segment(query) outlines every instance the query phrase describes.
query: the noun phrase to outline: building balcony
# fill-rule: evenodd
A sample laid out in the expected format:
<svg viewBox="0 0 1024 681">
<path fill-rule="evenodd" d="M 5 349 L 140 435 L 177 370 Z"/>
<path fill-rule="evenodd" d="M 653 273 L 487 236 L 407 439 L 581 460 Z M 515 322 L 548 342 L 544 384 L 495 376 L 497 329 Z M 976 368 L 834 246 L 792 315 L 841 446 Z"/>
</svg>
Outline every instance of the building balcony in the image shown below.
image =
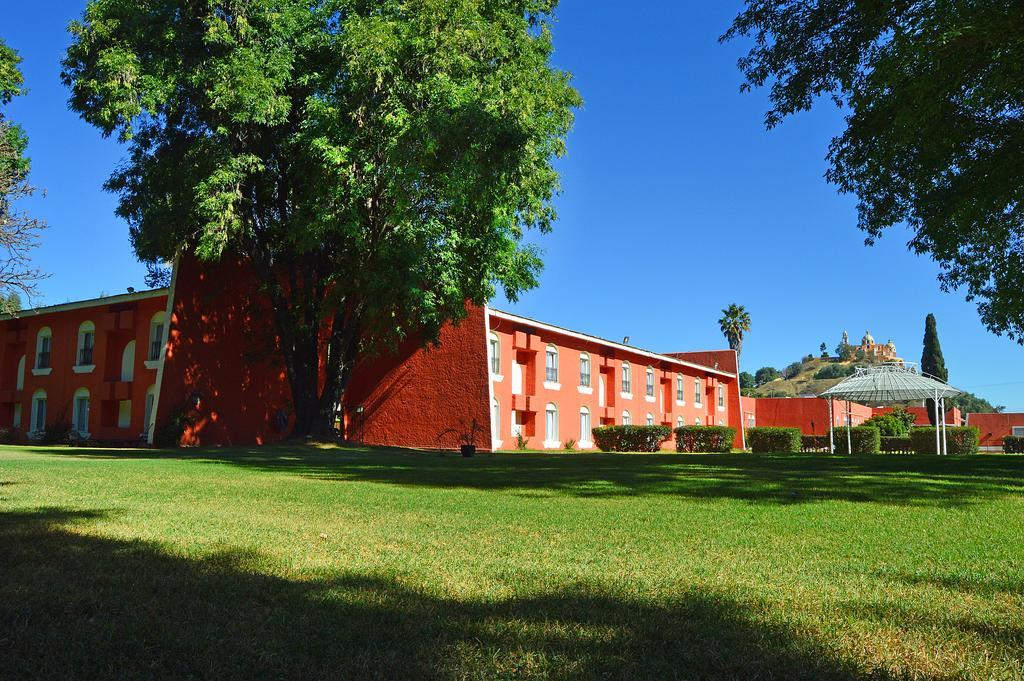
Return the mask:
<svg viewBox="0 0 1024 681">
<path fill-rule="evenodd" d="M 133 382 L 127 381 L 108 381 L 104 383 L 102 399 L 107 400 L 114 400 L 119 401 L 132 399 L 132 390 Z"/>
<path fill-rule="evenodd" d="M 512 407 L 514 411 L 529 412 L 535 412 L 536 410 L 535 401 L 533 396 L 523 395 L 513 395 L 512 402 Z"/>
<path fill-rule="evenodd" d="M 18 389 L 9 389 L 5 390 L 0 390 L 0 403 L 10 403 L 19 402 L 21 399 L 23 391 Z"/>
</svg>

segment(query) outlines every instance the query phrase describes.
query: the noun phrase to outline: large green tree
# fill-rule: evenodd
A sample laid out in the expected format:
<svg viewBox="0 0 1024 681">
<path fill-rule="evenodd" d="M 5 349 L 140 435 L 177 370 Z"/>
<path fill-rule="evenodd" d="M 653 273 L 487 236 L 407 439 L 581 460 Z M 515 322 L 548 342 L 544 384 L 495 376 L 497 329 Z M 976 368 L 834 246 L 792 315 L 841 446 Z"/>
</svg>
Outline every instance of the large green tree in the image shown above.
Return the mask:
<svg viewBox="0 0 1024 681">
<path fill-rule="evenodd" d="M 926 316 L 923 340 L 923 350 L 920 368 L 922 372 L 944 381 L 948 381 L 948 371 L 945 365 L 940 343 L 938 338 L 936 318 L 930 313 Z M 935 403 L 934 399 L 928 399 L 926 403 L 929 421 L 932 425 L 936 425 L 935 408 Z"/>
<path fill-rule="evenodd" d="M 738 356 L 741 354 L 744 335 L 751 329 L 751 317 L 743 306 L 732 304 L 722 310 L 722 316 L 718 321 L 721 330 L 731 349 L 735 350 Z"/>
<path fill-rule="evenodd" d="M 42 222 L 16 207 L 18 201 L 32 195 L 33 190 L 28 181 L 30 163 L 26 155 L 27 139 L 23 129 L 6 117 L 2 107 L 10 103 L 13 98 L 24 94 L 23 79 L 19 66 L 21 60 L 17 53 L 0 40 L 0 248 L 4 254 L 0 258 L 0 313 L 13 313 L 21 310 L 21 293 L 31 298 L 37 291 L 37 283 L 44 276 L 31 262 L 30 253 L 38 244 L 40 232 L 46 227 Z"/>
<path fill-rule="evenodd" d="M 210 260 L 237 253 L 253 268 L 269 298 L 297 416 L 293 436 L 326 435 L 356 358 L 411 336 L 435 341 L 443 323 L 464 317 L 466 302 L 484 303 L 500 285 L 511 299 L 534 285 L 541 263 L 536 249 L 523 240 L 525 229 L 549 230 L 555 217 L 552 201 L 559 187 L 553 159 L 561 155 L 579 98 L 567 74 L 550 66 L 555 0 L 148 0 L 90 0 L 81 21 L 75 22 L 62 76 L 71 90 L 70 106 L 106 135 L 116 135 L 129 146 L 129 158 L 109 179 L 139 258 L 152 263 L 185 252 Z"/>
<path fill-rule="evenodd" d="M 933 257 L 941 266 L 940 283 L 944 290 L 964 287 L 968 299 L 977 301 L 982 321 L 990 330 L 1024 342 L 1024 67 L 1024 4 L 1018 0 L 835 0 L 811 2 L 800 0 L 749 0 L 722 39 L 752 37 L 750 52 L 738 62 L 748 88 L 770 85 L 770 108 L 765 117 L 769 128 L 795 112 L 810 109 L 821 97 L 829 97 L 848 111 L 845 130 L 830 143 L 827 179 L 858 198 L 859 223 L 871 244 L 890 226 L 905 222 L 914 233 L 908 245 L 913 251 Z"/>
</svg>

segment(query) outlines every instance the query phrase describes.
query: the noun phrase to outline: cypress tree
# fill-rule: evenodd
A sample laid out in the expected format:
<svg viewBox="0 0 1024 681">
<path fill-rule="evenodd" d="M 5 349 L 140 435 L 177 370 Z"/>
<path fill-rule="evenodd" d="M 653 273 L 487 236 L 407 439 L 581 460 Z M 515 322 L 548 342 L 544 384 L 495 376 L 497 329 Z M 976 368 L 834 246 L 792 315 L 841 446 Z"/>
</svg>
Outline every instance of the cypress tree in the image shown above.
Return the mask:
<svg viewBox="0 0 1024 681">
<path fill-rule="evenodd" d="M 923 352 L 920 365 L 921 371 L 945 382 L 948 381 L 948 372 L 945 365 L 937 332 L 936 320 L 933 314 L 929 313 L 926 318 L 925 331 L 923 341 Z M 929 421 L 933 425 L 937 425 L 935 417 L 935 403 L 934 399 L 928 399 L 926 403 Z"/>
</svg>

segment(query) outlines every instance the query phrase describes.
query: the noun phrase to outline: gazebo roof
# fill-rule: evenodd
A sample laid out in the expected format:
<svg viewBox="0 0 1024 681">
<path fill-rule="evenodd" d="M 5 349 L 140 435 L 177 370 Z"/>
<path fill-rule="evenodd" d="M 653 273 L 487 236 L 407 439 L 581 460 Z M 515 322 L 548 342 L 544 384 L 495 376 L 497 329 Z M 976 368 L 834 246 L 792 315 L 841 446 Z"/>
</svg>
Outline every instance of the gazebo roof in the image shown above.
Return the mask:
<svg viewBox="0 0 1024 681">
<path fill-rule="evenodd" d="M 918 372 L 914 365 L 906 363 L 887 363 L 857 369 L 855 374 L 824 392 L 819 396 L 828 399 L 839 399 L 862 403 L 897 403 L 932 398 L 950 397 L 961 393 L 961 391 L 937 379 Z"/>
</svg>

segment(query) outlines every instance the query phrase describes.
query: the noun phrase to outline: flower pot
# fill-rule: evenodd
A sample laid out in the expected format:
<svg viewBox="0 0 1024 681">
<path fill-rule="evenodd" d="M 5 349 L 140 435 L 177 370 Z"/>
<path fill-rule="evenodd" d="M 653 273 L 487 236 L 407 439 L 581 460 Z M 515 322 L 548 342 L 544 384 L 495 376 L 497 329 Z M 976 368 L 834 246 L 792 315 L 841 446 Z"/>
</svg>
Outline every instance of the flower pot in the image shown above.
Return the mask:
<svg viewBox="0 0 1024 681">
<path fill-rule="evenodd" d="M 475 455 L 476 451 L 476 445 L 462 445 L 460 449 L 461 453 L 463 457 L 471 457 Z"/>
</svg>

